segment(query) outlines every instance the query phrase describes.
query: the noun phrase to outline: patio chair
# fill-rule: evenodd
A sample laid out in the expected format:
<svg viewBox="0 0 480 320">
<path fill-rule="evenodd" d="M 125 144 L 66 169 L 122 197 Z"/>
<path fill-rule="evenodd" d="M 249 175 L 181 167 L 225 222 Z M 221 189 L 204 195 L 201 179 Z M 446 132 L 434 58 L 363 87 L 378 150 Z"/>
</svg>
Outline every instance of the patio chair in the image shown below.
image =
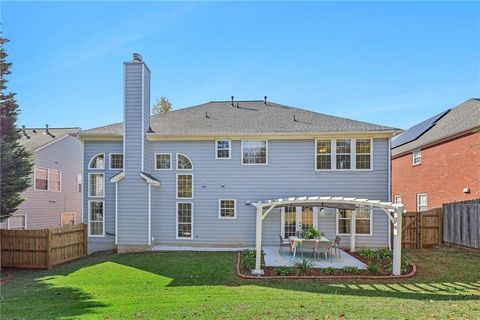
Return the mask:
<svg viewBox="0 0 480 320">
<path fill-rule="evenodd" d="M 300 249 L 301 247 L 302 259 L 304 256 L 304 251 L 307 250 L 311 250 L 312 252 L 313 258 L 315 258 L 315 256 L 317 245 L 317 241 L 315 240 L 304 240 L 301 242 Z"/>
<path fill-rule="evenodd" d="M 299 230 L 295 232 L 295 236 L 301 239 L 303 239 L 304 233 L 304 231 L 303 230 Z"/>
<path fill-rule="evenodd" d="M 329 255 L 332 262 L 332 254 L 333 242 L 329 241 L 319 241 L 318 244 L 318 255 L 320 255 L 320 253 L 323 253 L 326 259 L 327 259 Z"/>
<path fill-rule="evenodd" d="M 336 236 L 333 244 L 333 248 L 335 251 L 335 255 L 338 255 L 338 257 L 341 257 L 341 253 L 340 246 L 341 238 L 340 236 Z"/>
<path fill-rule="evenodd" d="M 290 246 L 290 240 L 286 238 L 283 238 L 280 234 L 279 236 L 280 240 L 280 244 L 279 253 L 282 254 L 283 252 L 283 247 L 285 247 L 289 248 Z"/>
</svg>

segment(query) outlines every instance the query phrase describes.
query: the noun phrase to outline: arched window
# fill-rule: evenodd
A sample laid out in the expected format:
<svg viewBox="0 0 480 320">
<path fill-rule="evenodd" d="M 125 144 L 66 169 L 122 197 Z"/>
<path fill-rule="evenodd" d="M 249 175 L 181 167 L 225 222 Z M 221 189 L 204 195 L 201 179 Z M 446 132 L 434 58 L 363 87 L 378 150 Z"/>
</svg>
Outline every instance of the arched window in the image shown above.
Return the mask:
<svg viewBox="0 0 480 320">
<path fill-rule="evenodd" d="M 177 169 L 180 170 L 191 170 L 193 169 L 193 165 L 191 161 L 186 155 L 177 153 Z"/>
<path fill-rule="evenodd" d="M 104 169 L 105 163 L 105 154 L 101 153 L 103 154 L 98 154 L 92 157 L 89 163 L 89 169 Z"/>
</svg>

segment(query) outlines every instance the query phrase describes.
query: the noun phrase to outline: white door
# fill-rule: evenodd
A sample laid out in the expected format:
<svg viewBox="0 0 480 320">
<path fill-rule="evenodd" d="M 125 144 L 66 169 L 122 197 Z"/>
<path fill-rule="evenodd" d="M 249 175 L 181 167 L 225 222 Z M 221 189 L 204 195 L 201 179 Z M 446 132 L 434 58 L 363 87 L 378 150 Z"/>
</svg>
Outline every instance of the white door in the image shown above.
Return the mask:
<svg viewBox="0 0 480 320">
<path fill-rule="evenodd" d="M 303 206 L 305 207 L 288 207 L 282 208 L 281 217 L 281 236 L 287 238 L 291 236 L 295 236 L 296 232 L 301 230 L 306 231 L 309 227 L 318 228 L 318 213 L 317 207 Z"/>
</svg>

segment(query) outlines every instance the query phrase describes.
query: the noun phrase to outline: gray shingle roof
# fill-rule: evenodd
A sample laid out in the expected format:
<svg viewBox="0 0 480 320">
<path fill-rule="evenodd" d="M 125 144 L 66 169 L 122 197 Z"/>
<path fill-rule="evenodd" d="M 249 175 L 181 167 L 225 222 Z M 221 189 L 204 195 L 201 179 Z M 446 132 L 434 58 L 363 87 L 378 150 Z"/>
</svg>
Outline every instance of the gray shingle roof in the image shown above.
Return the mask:
<svg viewBox="0 0 480 320">
<path fill-rule="evenodd" d="M 263 100 L 257 101 L 240 101 L 232 106 L 230 101 L 214 101 L 192 107 L 177 110 L 157 115 L 151 117 L 150 124 L 153 131 L 158 134 L 167 135 L 223 134 L 264 133 L 298 133 L 360 131 L 392 131 L 394 128 L 333 116 L 269 102 L 265 105 Z M 96 134 L 115 135 L 121 135 L 123 130 L 122 122 L 110 125 L 83 131 L 82 135 Z"/>
<path fill-rule="evenodd" d="M 425 145 L 438 141 L 475 128 L 480 127 L 480 99 L 474 99 L 472 98 L 452 109 L 437 121 L 431 128 L 426 131 L 416 139 L 408 143 L 392 148 L 392 155 L 396 155 L 416 149 L 420 148 Z M 396 139 L 401 138 L 401 135 L 408 134 L 411 129 L 415 128 L 415 126 L 399 135 Z"/>
<path fill-rule="evenodd" d="M 47 144 L 60 139 L 69 134 L 79 132 L 81 128 L 48 128 L 50 134 L 46 134 L 45 128 L 25 128 L 24 132 L 21 137 L 20 142 L 28 151 L 34 151 L 39 148 Z"/>
</svg>

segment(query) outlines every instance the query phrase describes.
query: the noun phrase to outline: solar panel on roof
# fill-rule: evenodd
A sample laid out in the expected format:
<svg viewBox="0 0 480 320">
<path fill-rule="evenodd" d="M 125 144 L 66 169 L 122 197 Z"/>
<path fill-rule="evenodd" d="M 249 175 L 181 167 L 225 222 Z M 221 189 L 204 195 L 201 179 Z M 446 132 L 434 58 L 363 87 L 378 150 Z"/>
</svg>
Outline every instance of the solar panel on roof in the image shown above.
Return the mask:
<svg viewBox="0 0 480 320">
<path fill-rule="evenodd" d="M 393 139 L 392 140 L 392 148 L 395 148 L 401 145 L 408 143 L 417 139 L 427 131 L 441 118 L 451 110 L 448 109 L 426 120 L 425 120 L 410 128 Z"/>
</svg>

